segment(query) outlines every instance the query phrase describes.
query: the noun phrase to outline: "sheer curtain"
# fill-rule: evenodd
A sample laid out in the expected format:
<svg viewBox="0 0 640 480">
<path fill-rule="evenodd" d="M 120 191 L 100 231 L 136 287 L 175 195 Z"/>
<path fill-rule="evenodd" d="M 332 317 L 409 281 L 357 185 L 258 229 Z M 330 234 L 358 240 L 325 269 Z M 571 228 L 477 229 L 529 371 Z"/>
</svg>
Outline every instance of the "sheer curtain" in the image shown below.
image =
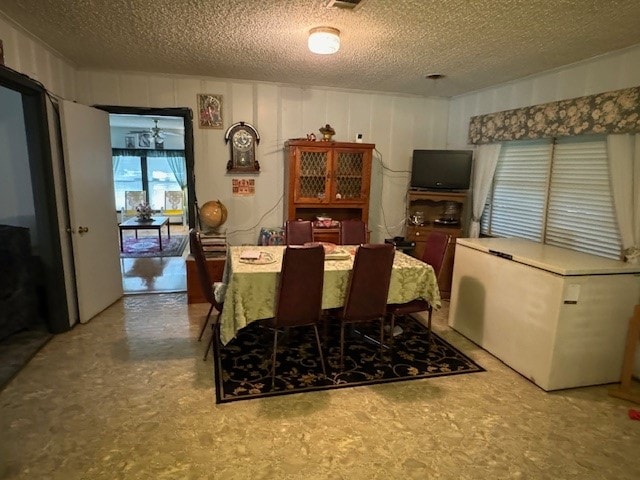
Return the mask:
<svg viewBox="0 0 640 480">
<path fill-rule="evenodd" d="M 152 150 L 147 153 L 147 157 L 164 157 L 182 190 L 184 191 L 187 185 L 185 155 L 183 150 Z"/>
<path fill-rule="evenodd" d="M 623 254 L 627 262 L 640 263 L 640 134 L 612 134 L 607 136 L 607 153 L 611 183 L 617 222 L 622 243 Z"/>
<path fill-rule="evenodd" d="M 491 186 L 501 148 L 500 142 L 495 144 L 479 145 L 476 150 L 473 179 L 472 218 L 469 236 L 473 238 L 479 237 L 480 229 L 480 219 L 482 215 L 487 197 Z"/>
</svg>

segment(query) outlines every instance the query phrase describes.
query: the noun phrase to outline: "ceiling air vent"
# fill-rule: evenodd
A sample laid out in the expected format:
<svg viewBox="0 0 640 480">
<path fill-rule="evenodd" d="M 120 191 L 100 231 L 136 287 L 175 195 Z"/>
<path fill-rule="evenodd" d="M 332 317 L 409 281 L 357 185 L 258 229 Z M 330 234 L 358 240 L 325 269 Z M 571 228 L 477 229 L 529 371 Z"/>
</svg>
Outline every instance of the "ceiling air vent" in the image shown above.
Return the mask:
<svg viewBox="0 0 640 480">
<path fill-rule="evenodd" d="M 364 0 L 328 0 L 326 4 L 326 8 L 336 8 L 354 10 L 359 7 L 366 1 Z"/>
</svg>

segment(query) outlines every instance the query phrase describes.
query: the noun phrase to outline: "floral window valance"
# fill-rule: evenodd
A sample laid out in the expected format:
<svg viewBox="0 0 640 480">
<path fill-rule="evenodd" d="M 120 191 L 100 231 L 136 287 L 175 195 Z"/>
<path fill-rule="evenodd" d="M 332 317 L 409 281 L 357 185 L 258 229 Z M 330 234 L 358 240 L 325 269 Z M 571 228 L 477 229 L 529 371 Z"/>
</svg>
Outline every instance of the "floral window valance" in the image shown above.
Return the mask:
<svg viewBox="0 0 640 480">
<path fill-rule="evenodd" d="M 471 117 L 470 121 L 469 144 L 482 144 L 521 139 L 534 139 L 588 134 L 619 133 L 640 133 L 640 87 L 625 89 L 505 111 Z"/>
</svg>

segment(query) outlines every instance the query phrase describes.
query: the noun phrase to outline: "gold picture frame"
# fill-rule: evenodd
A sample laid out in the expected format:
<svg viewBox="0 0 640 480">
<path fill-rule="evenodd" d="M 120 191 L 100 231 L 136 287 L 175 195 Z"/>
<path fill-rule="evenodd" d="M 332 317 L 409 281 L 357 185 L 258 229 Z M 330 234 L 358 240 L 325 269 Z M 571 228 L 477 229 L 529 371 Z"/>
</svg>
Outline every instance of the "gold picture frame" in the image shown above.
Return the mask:
<svg viewBox="0 0 640 480">
<path fill-rule="evenodd" d="M 222 95 L 214 94 L 198 94 L 198 115 L 200 128 L 223 129 L 223 122 Z"/>
</svg>

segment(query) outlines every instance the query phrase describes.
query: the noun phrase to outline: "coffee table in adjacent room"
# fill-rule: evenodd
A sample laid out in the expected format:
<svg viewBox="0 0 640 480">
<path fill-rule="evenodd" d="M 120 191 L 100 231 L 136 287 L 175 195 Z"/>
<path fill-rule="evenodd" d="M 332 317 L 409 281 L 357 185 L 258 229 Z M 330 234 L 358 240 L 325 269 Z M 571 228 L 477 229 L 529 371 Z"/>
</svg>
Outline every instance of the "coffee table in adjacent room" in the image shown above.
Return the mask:
<svg viewBox="0 0 640 480">
<path fill-rule="evenodd" d="M 170 228 L 169 217 L 159 216 L 153 217 L 147 221 L 140 221 L 136 218 L 132 218 L 119 224 L 120 243 L 121 253 L 124 247 L 123 240 L 123 230 L 134 230 L 136 240 L 138 237 L 138 230 L 142 230 L 146 229 L 158 231 L 159 245 L 159 249 L 161 252 L 163 248 L 162 246 L 161 229 L 165 224 L 167 227 L 167 231 L 168 239 L 170 239 Z"/>
</svg>

